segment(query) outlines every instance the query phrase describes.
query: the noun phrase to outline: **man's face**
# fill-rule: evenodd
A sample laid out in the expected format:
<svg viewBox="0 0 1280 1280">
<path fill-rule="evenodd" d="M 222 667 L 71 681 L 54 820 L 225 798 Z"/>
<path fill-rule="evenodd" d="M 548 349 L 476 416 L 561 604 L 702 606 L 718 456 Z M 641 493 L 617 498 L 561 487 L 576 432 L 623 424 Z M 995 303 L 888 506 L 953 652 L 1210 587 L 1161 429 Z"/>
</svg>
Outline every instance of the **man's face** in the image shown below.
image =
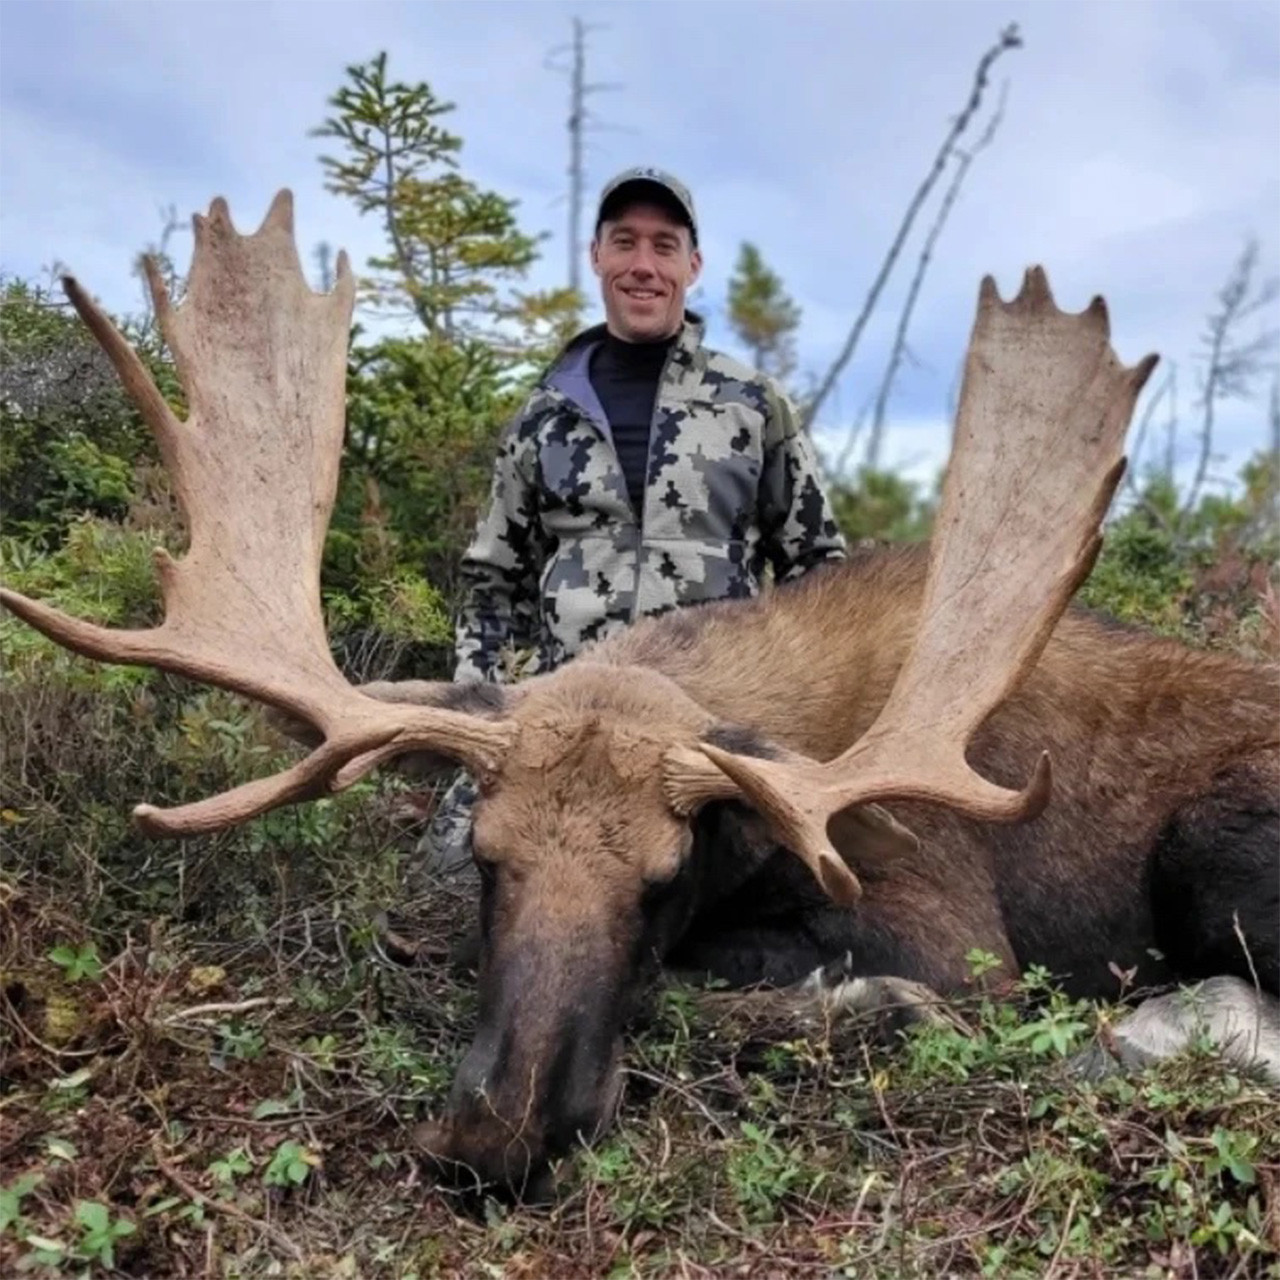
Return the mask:
<svg viewBox="0 0 1280 1280">
<path fill-rule="evenodd" d="M 690 230 L 660 206 L 641 203 L 626 206 L 603 224 L 591 247 L 592 266 L 601 282 L 608 330 L 615 336 L 629 342 L 659 342 L 677 333 L 683 321 L 686 293 L 696 280 L 701 269 L 701 255 L 693 246 Z"/>
</svg>

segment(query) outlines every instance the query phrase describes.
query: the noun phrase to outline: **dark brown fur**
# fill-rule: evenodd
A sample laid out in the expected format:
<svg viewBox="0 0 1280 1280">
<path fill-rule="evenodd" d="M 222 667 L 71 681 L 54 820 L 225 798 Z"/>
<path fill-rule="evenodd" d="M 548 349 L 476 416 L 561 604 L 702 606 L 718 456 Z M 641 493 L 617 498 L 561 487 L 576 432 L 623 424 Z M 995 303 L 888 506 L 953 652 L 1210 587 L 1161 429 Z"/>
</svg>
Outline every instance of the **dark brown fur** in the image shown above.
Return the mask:
<svg viewBox="0 0 1280 1280">
<path fill-rule="evenodd" d="M 1024 786 L 1041 751 L 1051 752 L 1054 792 L 1043 815 L 1020 825 L 983 824 L 920 802 L 885 805 L 921 839 L 917 853 L 891 858 L 866 842 L 853 814 L 835 819 L 831 838 L 865 886 L 864 900 L 846 911 L 825 901 L 799 861 L 774 848 L 759 822 L 735 803 L 711 805 L 692 828 L 665 804 L 661 760 L 668 747 L 714 739 L 757 754 L 782 746 L 824 760 L 838 755 L 869 727 L 887 696 L 913 636 L 926 568 L 924 547 L 864 554 L 752 601 L 715 603 L 639 623 L 554 672 L 506 691 L 493 712 L 521 725 L 517 746 L 476 807 L 475 848 L 486 874 L 480 1034 L 459 1075 L 449 1117 L 427 1145 L 485 1178 L 518 1186 L 548 1158 L 604 1123 L 615 1097 L 617 1037 L 644 975 L 659 960 L 741 982 L 789 982 L 846 953 L 854 973 L 899 975 L 947 992 L 964 983 L 973 947 L 998 955 L 1008 976 L 1033 963 L 1044 965 L 1080 993 L 1117 994 L 1113 969 L 1136 968 L 1139 984 L 1192 975 L 1207 961 L 1280 988 L 1275 896 L 1280 870 L 1276 802 L 1280 786 L 1280 690 L 1274 670 L 1104 623 L 1077 608 L 1064 617 L 1024 685 L 979 729 L 969 755 L 980 774 L 1009 789 Z M 1153 878 L 1195 906 L 1170 948 L 1170 909 L 1153 890 Z M 1253 955 L 1247 956 L 1229 927 L 1232 905 L 1212 884 L 1234 884 Z M 1239 814 L 1253 824 L 1238 841 L 1229 835 Z"/>
</svg>

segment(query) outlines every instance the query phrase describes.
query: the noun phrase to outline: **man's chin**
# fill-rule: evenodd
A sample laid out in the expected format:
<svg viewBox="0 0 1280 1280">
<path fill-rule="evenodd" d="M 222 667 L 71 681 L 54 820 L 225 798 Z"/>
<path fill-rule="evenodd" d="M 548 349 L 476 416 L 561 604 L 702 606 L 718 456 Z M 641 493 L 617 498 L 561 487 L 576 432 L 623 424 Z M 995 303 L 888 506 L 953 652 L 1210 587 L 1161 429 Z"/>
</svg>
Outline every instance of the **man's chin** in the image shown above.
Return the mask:
<svg viewBox="0 0 1280 1280">
<path fill-rule="evenodd" d="M 625 340 L 637 343 L 659 341 L 671 335 L 675 327 L 662 317 L 628 317 L 623 322 L 621 335 Z"/>
</svg>

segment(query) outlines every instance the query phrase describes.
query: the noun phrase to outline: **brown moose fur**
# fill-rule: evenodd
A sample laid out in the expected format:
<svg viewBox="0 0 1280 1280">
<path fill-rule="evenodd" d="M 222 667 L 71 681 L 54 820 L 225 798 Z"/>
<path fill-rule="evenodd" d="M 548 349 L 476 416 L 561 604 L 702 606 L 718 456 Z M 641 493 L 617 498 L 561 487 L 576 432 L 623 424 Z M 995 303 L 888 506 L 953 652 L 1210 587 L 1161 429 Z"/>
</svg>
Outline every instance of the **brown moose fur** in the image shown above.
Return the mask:
<svg viewBox="0 0 1280 1280">
<path fill-rule="evenodd" d="M 449 1119 L 428 1135 L 431 1151 L 507 1184 L 518 1183 L 557 1142 L 554 1129 L 589 1137 L 615 1096 L 617 1034 L 647 957 L 700 928 L 692 909 L 655 933 L 646 895 L 677 875 L 692 849 L 689 823 L 670 809 L 661 786 L 663 754 L 720 732 L 830 760 L 866 731 L 886 698 L 913 636 L 927 565 L 925 547 L 865 552 L 753 600 L 713 603 L 639 622 L 549 674 L 506 689 L 456 687 L 446 695 L 454 706 L 518 724 L 516 744 L 498 772 L 481 780 L 474 848 L 488 880 L 482 904 L 481 1033 L 456 1082 Z M 1021 686 L 976 734 L 968 755 L 979 774 L 1010 789 L 1023 786 L 1046 748 L 1053 764 L 1052 800 L 1039 818 L 1010 825 L 976 822 L 938 805 L 887 802 L 884 807 L 919 836 L 918 851 L 891 855 L 864 840 L 854 812 L 831 823 L 832 841 L 860 878 L 865 894 L 844 923 L 850 935 L 891 936 L 906 977 L 944 992 L 964 984 L 972 947 L 997 954 L 1007 977 L 1029 963 L 1043 964 L 1079 993 L 1118 995 L 1117 969 L 1136 967 L 1139 986 L 1180 976 L 1158 956 L 1150 890 L 1153 851 L 1162 828 L 1233 771 L 1242 810 L 1280 792 L 1280 686 L 1275 669 L 1183 646 L 1072 608 Z M 376 695 L 412 699 L 412 685 L 395 685 Z M 1270 878 L 1280 878 L 1280 848 Z"/>
<path fill-rule="evenodd" d="M 980 774 L 1009 789 L 1024 786 L 1041 751 L 1051 751 L 1054 792 L 1045 814 L 1021 825 L 980 824 L 937 806 L 903 803 L 885 806 L 922 838 L 918 854 L 889 866 L 862 857 L 856 842 L 835 841 L 867 887 L 867 898 L 893 905 L 895 924 L 936 957 L 934 981 L 947 987 L 963 980 L 963 952 L 980 945 L 1013 963 L 1014 952 L 1062 970 L 1086 919 L 1124 914 L 1135 958 L 1150 945 L 1151 932 L 1143 885 L 1153 840 L 1172 812 L 1201 793 L 1230 764 L 1247 761 L 1280 789 L 1280 682 L 1274 669 L 1185 646 L 1072 609 L 1064 616 L 1031 675 L 975 736 L 969 758 Z M 562 669 L 539 694 L 570 716 L 587 701 L 601 717 L 615 707 L 628 734 L 640 723 L 653 732 L 638 763 L 610 783 L 593 777 L 588 810 L 626 810 L 632 820 L 655 821 L 652 776 L 662 747 L 701 733 L 709 720 L 749 727 L 765 740 L 827 761 L 864 734 L 886 699 L 913 637 L 927 563 L 924 546 L 856 554 L 850 562 L 749 602 L 717 603 L 638 623 Z M 660 698 L 641 673 L 618 667 L 640 668 L 667 676 L 680 690 Z M 1034 902 L 1047 905 L 1045 919 L 1022 919 Z M 576 845 L 595 861 L 593 840 Z"/>
</svg>

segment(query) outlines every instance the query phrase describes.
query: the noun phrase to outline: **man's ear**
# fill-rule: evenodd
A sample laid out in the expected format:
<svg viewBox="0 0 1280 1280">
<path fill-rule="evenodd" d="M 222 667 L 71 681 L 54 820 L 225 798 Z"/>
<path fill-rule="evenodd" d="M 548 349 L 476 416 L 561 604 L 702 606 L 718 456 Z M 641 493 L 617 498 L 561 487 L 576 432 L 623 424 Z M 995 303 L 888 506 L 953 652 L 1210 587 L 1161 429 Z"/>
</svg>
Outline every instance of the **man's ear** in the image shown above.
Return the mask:
<svg viewBox="0 0 1280 1280">
<path fill-rule="evenodd" d="M 598 236 L 592 238 L 590 245 L 590 260 L 593 271 L 598 276 L 600 275 L 599 254 L 599 241 Z"/>
<path fill-rule="evenodd" d="M 691 265 L 688 286 L 692 287 L 698 279 L 702 268 L 703 262 L 702 256 L 700 250 L 695 247 L 691 254 L 690 263 Z"/>
</svg>

